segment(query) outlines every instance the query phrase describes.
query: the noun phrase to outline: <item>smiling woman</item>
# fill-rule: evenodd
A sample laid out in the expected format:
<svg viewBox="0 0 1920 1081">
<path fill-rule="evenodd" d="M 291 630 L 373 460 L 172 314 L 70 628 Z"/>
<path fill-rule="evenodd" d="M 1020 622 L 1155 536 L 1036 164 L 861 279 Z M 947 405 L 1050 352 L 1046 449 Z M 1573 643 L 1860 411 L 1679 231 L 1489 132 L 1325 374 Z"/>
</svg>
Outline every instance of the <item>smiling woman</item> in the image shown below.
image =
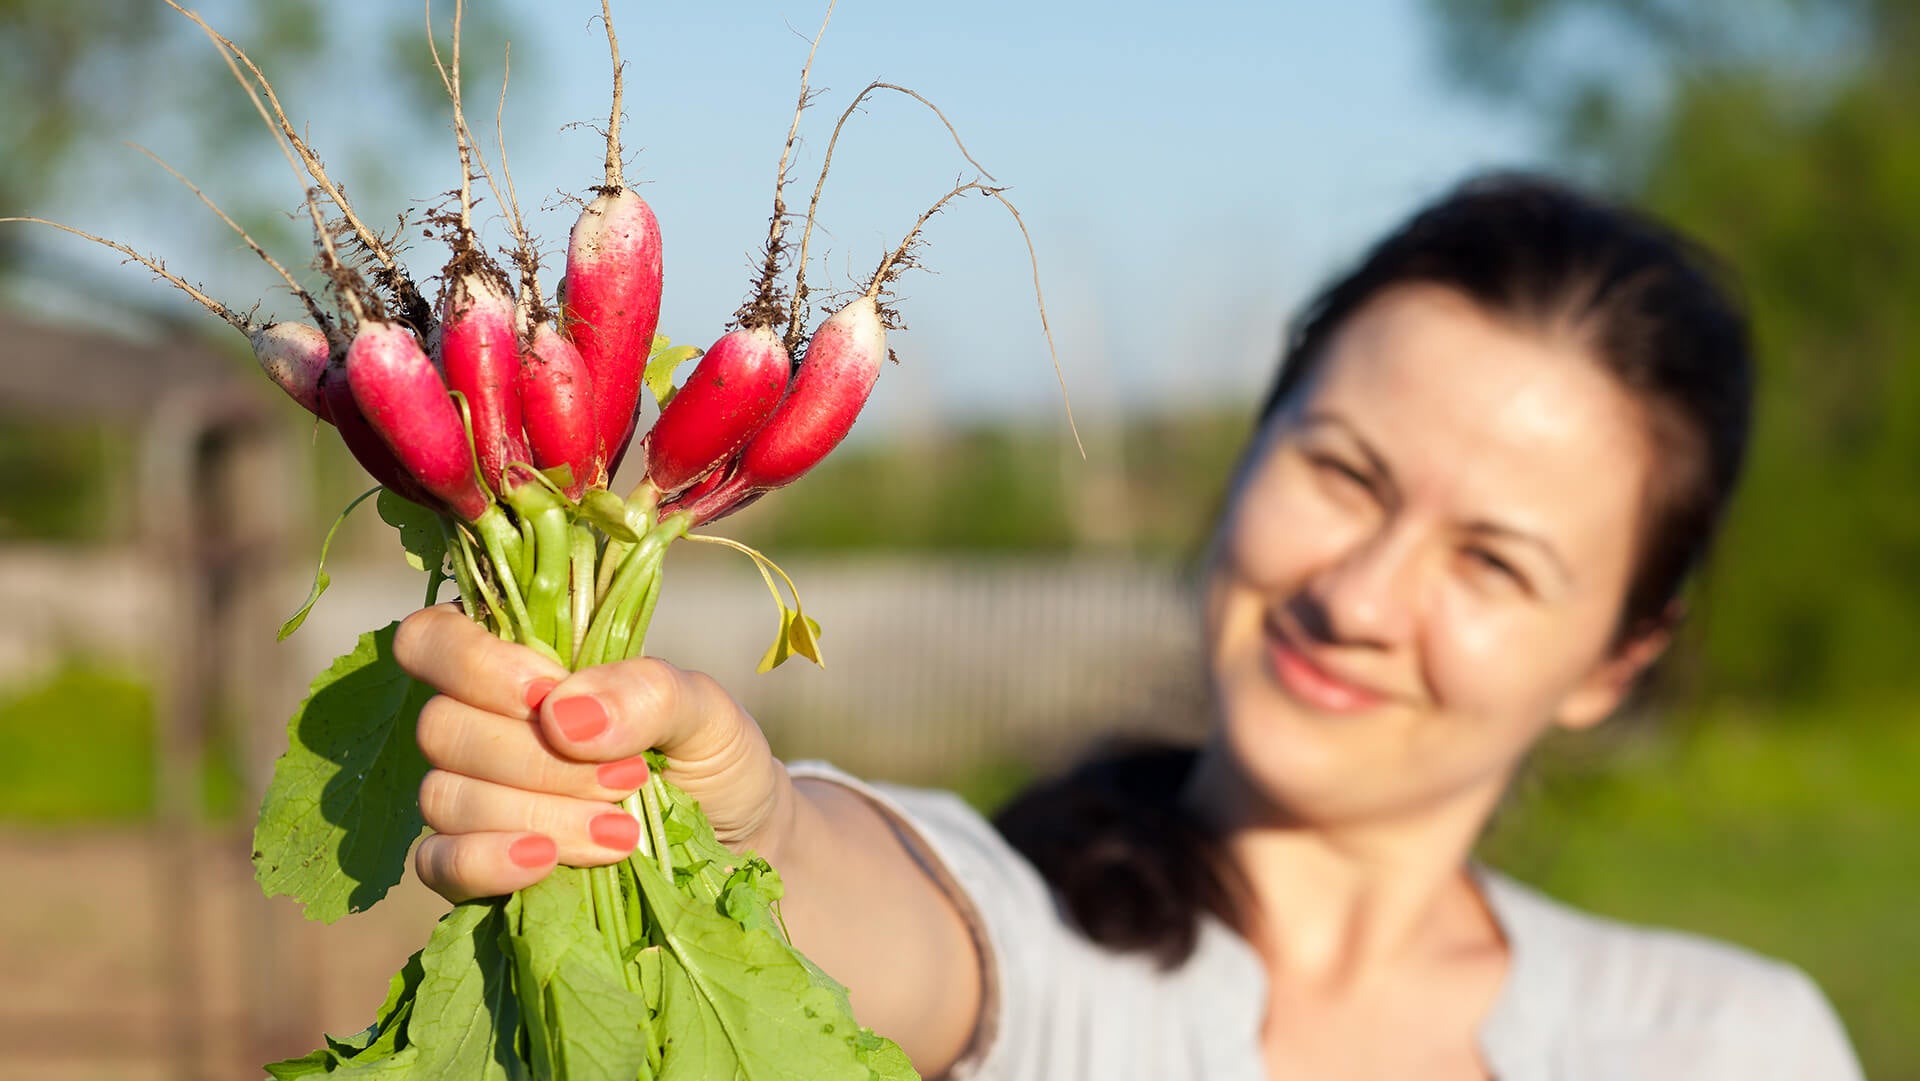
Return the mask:
<svg viewBox="0 0 1920 1081">
<path fill-rule="evenodd" d="M 1470 860 L 1473 845 L 1528 749 L 1550 728 L 1595 726 L 1614 711 L 1664 649 L 1741 468 L 1751 388 L 1745 321 L 1707 257 L 1643 217 L 1535 178 L 1498 176 L 1470 183 L 1412 219 L 1309 307 L 1241 461 L 1207 563 L 1203 628 L 1214 721 L 1205 746 L 1111 753 L 1019 797 L 990 825 L 951 796 L 861 783 L 820 764 L 782 766 L 748 716 L 711 680 L 650 660 L 586 669 L 554 687 L 531 656 L 442 611 L 412 616 L 395 642 L 402 664 L 459 703 L 422 713 L 422 742 L 436 769 L 423 789 L 422 878 L 451 898 L 506 892 L 540 879 L 557 858 L 611 863 L 633 844 L 592 829 L 613 765 L 652 747 L 730 845 L 756 848 L 782 871 L 793 941 L 849 987 L 858 1018 L 899 1042 L 923 1073 L 989 1079 L 1321 1077 L 1718 1079 L 1859 1077 L 1845 1034 L 1819 990 L 1798 970 L 1710 940 L 1612 923 L 1568 909 Z"/>
</svg>

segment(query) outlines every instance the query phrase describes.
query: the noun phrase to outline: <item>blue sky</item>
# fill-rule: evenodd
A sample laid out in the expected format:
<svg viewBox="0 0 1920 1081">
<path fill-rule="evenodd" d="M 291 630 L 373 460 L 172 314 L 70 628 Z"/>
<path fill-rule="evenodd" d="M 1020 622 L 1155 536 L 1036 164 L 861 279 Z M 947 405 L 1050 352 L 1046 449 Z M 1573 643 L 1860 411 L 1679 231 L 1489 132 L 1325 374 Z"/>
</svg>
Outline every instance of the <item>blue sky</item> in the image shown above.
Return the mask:
<svg viewBox="0 0 1920 1081">
<path fill-rule="evenodd" d="M 804 119 L 792 202 L 806 198 L 835 115 L 870 78 L 907 84 L 943 106 L 978 159 L 1006 183 L 1034 233 L 1055 331 L 1077 407 L 1089 416 L 1139 404 L 1233 401 L 1254 396 L 1267 377 L 1283 320 L 1306 292 L 1412 207 L 1477 167 L 1539 163 L 1542 141 L 1521 120 L 1453 90 L 1442 74 L 1423 0 L 1360 0 L 1339 4 L 1229 2 L 1056 4 L 995 0 L 940 5 L 842 0 L 820 49 L 812 84 L 825 92 Z M 747 261 L 765 235 L 773 172 L 819 4 L 743 0 L 715 4 L 614 5 L 629 71 L 627 132 L 632 172 L 663 222 L 668 278 L 662 330 L 700 345 L 714 337 L 747 290 Z M 879 431 L 985 413 L 1058 414 L 1058 401 L 1017 229 L 998 207 L 975 198 L 931 223 L 923 271 L 898 286 L 907 329 L 892 337 L 903 364 L 887 370 L 863 428 Z M 890 94 L 848 124 L 823 203 L 822 271 L 840 285 L 866 273 L 926 205 L 970 172 L 930 112 Z M 568 122 L 605 120 L 609 69 L 593 5 L 567 0 L 528 22 L 535 39 L 516 41 L 506 121 L 509 153 L 523 203 L 534 206 L 599 182 L 599 137 Z M 456 169 L 450 139 L 436 123 L 406 125 L 379 66 L 342 49 L 325 86 L 282 86 L 292 111 L 347 183 L 381 170 L 421 197 L 453 186 Z M 245 256 L 183 190 L 156 187 L 154 197 L 116 216 L 81 192 L 55 215 L 168 254 L 174 267 L 246 298 L 262 289 Z M 263 154 L 198 177 L 215 197 L 248 189 L 298 195 L 285 164 Z M 163 152 L 185 142 L 186 113 L 126 134 Z M 556 250 L 563 244 L 572 209 L 535 211 L 531 225 Z M 203 8 L 245 44 L 245 6 L 226 0 Z M 145 167 L 130 150 L 104 145 L 93 160 L 120 170 Z M 388 6 L 355 0 L 340 5 L 346 19 L 392 17 Z M 483 116 L 490 130 L 496 84 L 469 86 Z"/>
</svg>

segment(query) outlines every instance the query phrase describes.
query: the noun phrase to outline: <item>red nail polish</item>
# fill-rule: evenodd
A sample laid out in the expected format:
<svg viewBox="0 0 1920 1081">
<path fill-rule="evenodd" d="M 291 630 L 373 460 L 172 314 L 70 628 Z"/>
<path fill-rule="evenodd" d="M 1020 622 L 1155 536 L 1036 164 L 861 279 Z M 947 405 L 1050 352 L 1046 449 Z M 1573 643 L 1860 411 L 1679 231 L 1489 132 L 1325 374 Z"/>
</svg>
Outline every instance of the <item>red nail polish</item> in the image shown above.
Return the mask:
<svg viewBox="0 0 1920 1081">
<path fill-rule="evenodd" d="M 649 769 L 645 757 L 636 757 L 601 765 L 596 771 L 597 780 L 604 787 L 622 792 L 635 790 L 645 784 L 649 775 Z"/>
<path fill-rule="evenodd" d="M 541 704 L 557 685 L 555 680 L 542 678 L 532 681 L 527 687 L 525 693 L 525 699 L 527 706 L 531 709 L 538 709 Z"/>
<path fill-rule="evenodd" d="M 640 824 L 634 817 L 624 813 L 608 813 L 597 816 L 591 820 L 589 827 L 590 835 L 595 843 L 605 848 L 621 852 L 631 852 L 638 844 Z"/>
<path fill-rule="evenodd" d="M 529 869 L 543 866 L 554 861 L 557 856 L 557 845 L 552 839 L 541 835 L 532 835 L 517 840 L 510 845 L 508 852 L 510 860 L 518 866 Z"/>
<path fill-rule="evenodd" d="M 576 742 L 589 740 L 607 729 L 609 721 L 605 708 L 593 697 L 586 694 L 558 699 L 549 708 L 556 725 L 567 739 Z"/>
</svg>

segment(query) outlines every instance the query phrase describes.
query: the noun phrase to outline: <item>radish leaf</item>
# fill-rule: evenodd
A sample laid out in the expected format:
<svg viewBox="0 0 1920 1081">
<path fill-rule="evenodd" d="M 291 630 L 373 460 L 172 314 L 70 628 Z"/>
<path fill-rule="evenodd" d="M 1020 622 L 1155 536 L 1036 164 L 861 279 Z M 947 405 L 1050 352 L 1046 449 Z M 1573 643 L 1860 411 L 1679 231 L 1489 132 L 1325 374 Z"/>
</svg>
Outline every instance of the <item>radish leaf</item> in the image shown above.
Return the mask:
<svg viewBox="0 0 1920 1081">
<path fill-rule="evenodd" d="M 386 1057 L 357 1056 L 333 1076 L 360 1079 L 408 1074 L 424 1078 L 470 1078 L 479 1081 L 529 1081 L 531 1076 L 513 1044 L 519 1025 L 519 1009 L 511 983 L 512 962 L 500 947 L 506 923 L 498 898 L 461 904 L 441 918 L 419 956 L 421 973 L 406 1023 L 406 1045 Z"/>
<path fill-rule="evenodd" d="M 664 408 L 674 395 L 673 375 L 676 369 L 686 362 L 702 355 L 704 351 L 694 346 L 669 347 L 664 335 L 656 335 L 654 349 L 647 363 L 643 377 L 646 386 L 659 405 Z"/>
<path fill-rule="evenodd" d="M 761 659 L 755 670 L 763 675 L 797 654 L 824 668 L 818 641 L 820 625 L 797 608 L 789 608 L 781 603 L 781 624 L 775 639 Z"/>
<path fill-rule="evenodd" d="M 629 1078 L 640 1076 L 648 1054 L 646 1001 L 628 989 L 619 963 L 595 923 L 584 871 L 563 867 L 538 884 L 516 895 L 521 916 L 517 929 L 509 929 L 505 941 L 515 960 L 517 996 L 542 1003 L 544 1046 L 532 1048 L 536 1068 L 544 1059 L 554 1076 L 584 1078 Z"/>
<path fill-rule="evenodd" d="M 436 603 L 440 586 L 447 578 L 446 568 L 447 548 L 446 533 L 439 514 L 382 488 L 375 506 L 382 520 L 397 529 L 408 565 L 429 575 L 425 601 L 428 606 Z"/>
<path fill-rule="evenodd" d="M 915 1076 L 888 1069 L 874 1071 L 874 1062 L 887 1044 L 860 1027 L 832 988 L 820 984 L 792 948 L 769 930 L 746 930 L 727 915 L 677 890 L 647 859 L 631 863 L 671 962 L 665 966 L 666 985 L 661 1015 L 667 1051 L 659 1078 L 737 1077 L 748 1080 L 863 1081 Z"/>
<path fill-rule="evenodd" d="M 330 585 L 330 578 L 325 569 L 326 556 L 337 530 L 355 508 L 376 492 L 384 493 L 386 489 L 377 487 L 363 493 L 348 504 L 337 517 L 325 536 L 316 568 L 314 583 L 307 598 L 297 611 L 282 624 L 277 635 L 277 641 L 284 641 L 299 629 L 319 598 Z"/>
<path fill-rule="evenodd" d="M 428 766 L 414 741 L 414 721 L 433 689 L 408 677 L 392 657 L 395 624 L 361 635 L 355 647 L 314 680 L 308 696 L 289 721 L 289 750 L 277 761 L 254 835 L 255 876 L 268 896 L 289 895 L 304 903 L 307 918 L 327 922 L 374 905 L 403 875 L 408 849 L 423 828 L 415 794 Z"/>
<path fill-rule="evenodd" d="M 599 527 L 609 537 L 631 544 L 637 544 L 642 538 L 628 523 L 626 502 L 606 488 L 595 488 L 584 493 L 579 504 L 579 517 Z"/>
</svg>

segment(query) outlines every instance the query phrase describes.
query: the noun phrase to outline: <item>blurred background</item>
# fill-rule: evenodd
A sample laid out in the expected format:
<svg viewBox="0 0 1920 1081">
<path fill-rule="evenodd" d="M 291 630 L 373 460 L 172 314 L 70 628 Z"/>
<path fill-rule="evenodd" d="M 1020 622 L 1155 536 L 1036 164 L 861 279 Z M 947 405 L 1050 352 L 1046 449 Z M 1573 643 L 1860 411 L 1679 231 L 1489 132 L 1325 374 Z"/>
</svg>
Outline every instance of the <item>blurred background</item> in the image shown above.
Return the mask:
<svg viewBox="0 0 1920 1081">
<path fill-rule="evenodd" d="M 820 48 L 796 171 L 806 191 L 835 117 L 870 78 L 905 83 L 939 104 L 1026 216 L 1087 457 L 1073 451 L 1017 228 L 995 205 L 961 201 L 929 226 L 925 266 L 899 287 L 907 328 L 856 435 L 805 483 L 738 516 L 733 532 L 783 562 L 822 625 L 829 668 L 751 674 L 774 620 L 747 565 L 677 553 L 652 647 L 722 678 L 759 716 L 784 755 L 825 757 L 871 777 L 952 786 L 986 809 L 1108 730 L 1192 731 L 1201 722 L 1187 576 L 1295 305 L 1396 220 L 1474 170 L 1545 168 L 1639 201 L 1709 241 L 1745 278 L 1765 369 L 1750 479 L 1660 698 L 1597 734 L 1544 749 L 1484 844 L 1489 861 L 1582 907 L 1720 936 L 1802 965 L 1833 997 L 1873 1078 L 1920 1079 L 1920 923 L 1912 915 L 1920 841 L 1920 255 L 1920 2 L 1909 0 L 1359 0 L 1341 5 L 1193 3 L 886 5 L 846 0 Z M 379 908 L 324 929 L 261 897 L 246 865 L 251 814 L 304 684 L 356 636 L 419 605 L 421 585 L 371 512 L 343 525 L 328 563 L 334 586 L 290 643 L 272 632 L 304 595 L 325 528 L 366 481 L 341 449 L 257 376 L 240 338 L 117 254 L 38 225 L 0 224 L 0 794 L 1 1078 L 226 1078 L 362 1027 L 441 906 L 411 881 Z M 49 216 L 163 256 L 172 270 L 262 317 L 299 314 L 233 234 L 127 140 L 167 158 L 292 266 L 305 266 L 299 186 L 203 36 L 151 0 L 0 1 L 0 213 Z M 668 267 L 663 332 L 704 345 L 743 298 L 818 4 L 615 5 L 627 68 L 629 170 L 662 219 Z M 458 184 L 456 160 L 418 9 L 351 0 L 213 1 L 203 13 L 253 53 L 369 221 L 417 215 Z M 480 129 L 511 66 L 501 124 L 517 188 L 555 268 L 579 197 L 598 181 L 609 76 L 595 5 L 474 5 L 463 28 L 468 94 Z M 897 94 L 872 99 L 835 152 L 818 273 L 846 286 L 968 169 L 931 113 Z M 423 275 L 443 257 L 424 244 L 408 255 Z"/>
</svg>

